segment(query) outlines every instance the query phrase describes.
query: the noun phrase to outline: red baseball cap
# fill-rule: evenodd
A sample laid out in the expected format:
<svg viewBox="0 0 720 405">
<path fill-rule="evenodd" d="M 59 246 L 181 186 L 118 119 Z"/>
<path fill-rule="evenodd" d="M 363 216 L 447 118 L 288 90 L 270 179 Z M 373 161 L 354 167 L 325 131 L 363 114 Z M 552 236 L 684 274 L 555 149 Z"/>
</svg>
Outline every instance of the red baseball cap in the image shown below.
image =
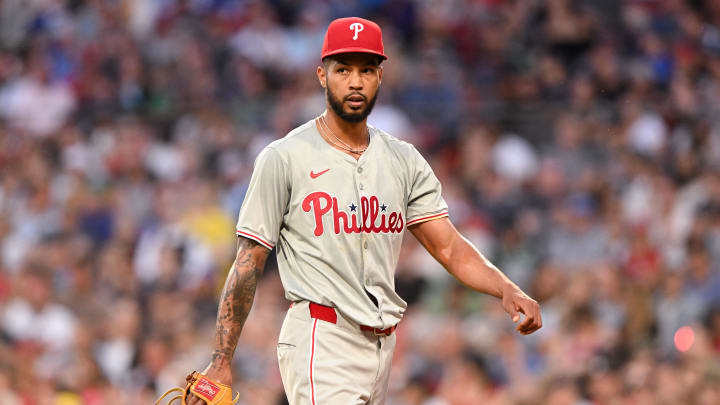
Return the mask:
<svg viewBox="0 0 720 405">
<path fill-rule="evenodd" d="M 387 58 L 384 53 L 381 28 L 374 22 L 358 17 L 348 17 L 334 20 L 331 22 L 326 32 L 322 49 L 321 58 L 342 53 L 357 52 L 369 53 L 380 56 L 383 60 Z"/>
</svg>

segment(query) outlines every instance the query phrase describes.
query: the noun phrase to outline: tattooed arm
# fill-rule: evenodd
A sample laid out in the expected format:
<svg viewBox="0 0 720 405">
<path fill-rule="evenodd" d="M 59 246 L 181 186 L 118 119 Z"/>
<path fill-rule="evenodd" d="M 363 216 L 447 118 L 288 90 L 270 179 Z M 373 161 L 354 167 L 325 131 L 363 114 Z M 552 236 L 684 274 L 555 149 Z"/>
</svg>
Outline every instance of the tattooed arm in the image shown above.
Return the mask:
<svg viewBox="0 0 720 405">
<path fill-rule="evenodd" d="M 241 331 L 252 305 L 258 280 L 262 274 L 267 257 L 270 251 L 256 242 L 250 239 L 239 237 L 236 258 L 226 280 L 218 308 L 214 349 L 211 362 L 203 373 L 213 380 L 229 385 L 232 383 L 231 362 Z M 191 405 L 202 405 L 205 403 L 200 399 L 192 396 L 186 404 Z"/>
</svg>

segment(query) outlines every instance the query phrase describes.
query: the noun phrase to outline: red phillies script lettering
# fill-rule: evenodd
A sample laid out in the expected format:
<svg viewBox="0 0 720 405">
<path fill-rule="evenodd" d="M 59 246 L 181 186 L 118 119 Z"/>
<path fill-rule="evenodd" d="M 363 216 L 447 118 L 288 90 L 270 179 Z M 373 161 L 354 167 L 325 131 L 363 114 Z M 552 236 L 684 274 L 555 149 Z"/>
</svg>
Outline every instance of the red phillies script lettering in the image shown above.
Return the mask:
<svg viewBox="0 0 720 405">
<path fill-rule="evenodd" d="M 366 197 L 361 197 L 359 209 L 360 213 L 341 210 L 337 199 L 324 192 L 314 192 L 303 198 L 302 209 L 306 212 L 313 211 L 315 223 L 314 235 L 319 236 L 324 233 L 323 216 L 332 210 L 333 222 L 333 230 L 335 234 L 346 233 L 401 233 L 404 227 L 404 220 L 401 212 L 393 212 L 387 213 L 381 210 L 379 201 L 376 196 Z"/>
<path fill-rule="evenodd" d="M 319 236 L 323 234 L 324 230 L 323 229 L 322 216 L 330 210 L 332 203 L 330 195 L 322 192 L 315 192 L 308 195 L 303 201 L 302 208 L 305 212 L 309 212 L 311 208 L 311 204 L 314 213 L 316 226 L 314 232 L 315 236 Z"/>
<path fill-rule="evenodd" d="M 201 378 L 195 386 L 194 391 L 205 396 L 209 400 L 213 400 L 220 390 L 220 387 L 214 384 L 206 378 Z"/>
</svg>

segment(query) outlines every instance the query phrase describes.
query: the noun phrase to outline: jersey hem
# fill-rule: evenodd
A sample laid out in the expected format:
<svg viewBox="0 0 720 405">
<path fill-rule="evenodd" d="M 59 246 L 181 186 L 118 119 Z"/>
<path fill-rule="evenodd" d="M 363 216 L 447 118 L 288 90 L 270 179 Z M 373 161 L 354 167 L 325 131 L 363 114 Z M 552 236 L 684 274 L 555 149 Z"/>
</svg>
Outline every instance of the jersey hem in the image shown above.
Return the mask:
<svg viewBox="0 0 720 405">
<path fill-rule="evenodd" d="M 449 216 L 447 211 L 445 211 L 440 213 L 417 218 L 407 222 L 406 227 L 419 223 L 426 222 L 431 220 L 438 219 Z"/>
<path fill-rule="evenodd" d="M 253 240 L 268 248 L 268 249 L 272 249 L 274 246 L 260 237 L 244 231 L 238 230 L 235 231 L 238 236 L 242 236 Z"/>
</svg>

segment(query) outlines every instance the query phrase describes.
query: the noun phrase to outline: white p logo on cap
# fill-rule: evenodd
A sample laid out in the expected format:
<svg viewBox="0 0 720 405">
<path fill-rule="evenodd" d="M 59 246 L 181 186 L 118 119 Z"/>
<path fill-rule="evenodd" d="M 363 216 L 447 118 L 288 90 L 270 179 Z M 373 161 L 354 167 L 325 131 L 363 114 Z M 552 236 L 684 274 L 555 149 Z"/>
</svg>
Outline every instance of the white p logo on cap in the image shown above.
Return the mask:
<svg viewBox="0 0 720 405">
<path fill-rule="evenodd" d="M 352 39 L 356 41 L 358 37 L 358 33 L 364 30 L 364 25 L 358 22 L 353 22 L 349 27 L 350 30 L 354 30 L 355 31 L 354 35 Z"/>
</svg>

